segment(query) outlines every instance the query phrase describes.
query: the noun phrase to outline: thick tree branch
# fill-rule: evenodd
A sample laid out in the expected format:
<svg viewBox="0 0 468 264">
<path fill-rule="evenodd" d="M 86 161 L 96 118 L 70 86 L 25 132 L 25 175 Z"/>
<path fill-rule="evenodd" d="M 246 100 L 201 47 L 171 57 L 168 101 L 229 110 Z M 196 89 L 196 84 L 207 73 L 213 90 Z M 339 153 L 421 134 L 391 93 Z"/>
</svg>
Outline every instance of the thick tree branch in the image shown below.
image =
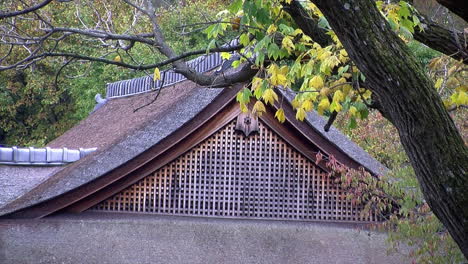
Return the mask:
<svg viewBox="0 0 468 264">
<path fill-rule="evenodd" d="M 323 46 L 329 45 L 332 41 L 331 37 L 326 34 L 326 30 L 318 26 L 318 19 L 310 16 L 306 10 L 302 7 L 301 3 L 297 0 L 293 0 L 288 5 L 287 1 L 282 1 L 283 8 L 294 20 L 304 33 L 313 39 L 314 41 Z"/>
<path fill-rule="evenodd" d="M 330 116 L 325 126 L 324 127 L 324 131 L 327 132 L 328 132 L 333 123 L 336 119 L 338 115 L 338 112 L 334 111 L 333 111 Z"/>
<path fill-rule="evenodd" d="M 437 0 L 438 3 L 444 6 L 449 9 L 449 10 L 463 19 L 468 22 L 468 5 L 466 1 L 467 0 Z"/>
<path fill-rule="evenodd" d="M 0 19 L 2 19 L 17 16 L 33 12 L 42 8 L 52 2 L 52 0 L 46 0 L 34 6 L 26 8 L 22 10 L 10 12 L 6 12 L 0 11 Z"/>
<path fill-rule="evenodd" d="M 199 73 L 187 66 L 183 67 L 180 66 L 174 69 L 175 72 L 182 74 L 188 79 L 200 85 L 205 86 L 212 88 L 219 88 L 231 86 L 233 84 L 241 82 L 249 81 L 258 71 L 257 69 L 253 69 L 251 63 L 244 63 L 239 69 L 232 72 L 224 73 L 217 75 L 210 74 L 210 75 Z"/>
<path fill-rule="evenodd" d="M 449 30 L 423 16 L 418 15 L 418 17 L 424 30 L 422 32 L 415 28 L 415 32 L 413 35 L 414 39 L 428 46 L 433 49 L 443 53 L 453 58 L 458 60 L 462 60 L 466 64 L 468 64 L 468 54 L 467 43 L 465 37 L 463 33 Z"/>
</svg>

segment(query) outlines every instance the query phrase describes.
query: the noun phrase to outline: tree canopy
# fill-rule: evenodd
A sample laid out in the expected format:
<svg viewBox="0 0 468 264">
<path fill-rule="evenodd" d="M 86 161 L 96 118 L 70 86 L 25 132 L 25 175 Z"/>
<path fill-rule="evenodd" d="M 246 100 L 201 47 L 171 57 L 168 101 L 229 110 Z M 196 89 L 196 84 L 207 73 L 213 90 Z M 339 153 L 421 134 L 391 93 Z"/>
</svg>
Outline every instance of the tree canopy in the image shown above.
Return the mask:
<svg viewBox="0 0 468 264">
<path fill-rule="evenodd" d="M 58 70 L 88 61 L 143 71 L 148 74 L 157 73 L 161 67 L 170 67 L 198 84 L 211 87 L 226 87 L 238 82 L 248 83 L 237 97 L 243 111 L 252 111 L 261 116 L 266 104 L 276 104 L 280 106 L 275 116 L 283 123 L 285 118 L 275 89 L 292 89 L 297 95 L 293 102 L 297 119 L 303 120 L 307 111 L 315 110 L 329 117 L 329 127 L 340 113 L 347 113 L 352 128 L 359 119 L 367 118 L 369 109 L 376 109 L 395 126 L 430 207 L 448 230 L 466 257 L 468 253 L 468 196 L 465 191 L 468 187 L 468 150 L 448 111 L 465 107 L 468 103 L 466 69 L 468 55 L 465 32 L 439 24 L 422 14 L 408 1 L 375 1 L 315 0 L 309 1 L 281 0 L 232 1 L 227 9 L 220 12 L 213 18 L 162 27 L 165 9 L 155 0 L 122 0 L 122 5 L 111 5 L 105 1 L 30 1 L 2 3 L 0 17 L 1 47 L 0 71 L 17 70 L 36 67 L 48 59 L 58 60 L 64 64 Z M 196 72 L 184 63 L 187 58 L 208 52 L 221 52 L 224 58 L 232 61 L 232 67 L 240 69 L 221 77 Z M 414 39 L 446 55 L 431 61 L 429 68 L 436 79 L 435 83 L 430 79 L 422 65 L 414 56 L 407 44 Z M 438 1 L 460 16 L 462 21 L 467 19 L 462 1 Z M 197 32 L 205 32 L 208 42 L 189 38 Z M 233 38 L 238 38 L 238 45 L 224 45 Z M 257 99 L 252 109 L 248 109 L 248 103 L 253 98 Z M 182 35 L 172 35 L 175 29 L 182 29 Z M 204 43 L 199 49 L 190 48 L 197 43 Z M 170 39 L 180 37 L 184 40 L 171 43 Z M 441 71 L 437 70 L 442 64 L 446 69 Z M 234 50 L 239 57 L 231 55 Z"/>
</svg>

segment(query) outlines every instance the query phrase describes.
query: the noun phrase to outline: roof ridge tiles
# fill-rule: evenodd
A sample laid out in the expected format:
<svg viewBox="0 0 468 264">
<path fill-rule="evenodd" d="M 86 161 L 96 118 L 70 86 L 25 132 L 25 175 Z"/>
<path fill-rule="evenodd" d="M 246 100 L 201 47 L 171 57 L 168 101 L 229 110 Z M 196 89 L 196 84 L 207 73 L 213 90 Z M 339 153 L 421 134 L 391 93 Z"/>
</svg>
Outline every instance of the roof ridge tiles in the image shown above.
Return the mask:
<svg viewBox="0 0 468 264">
<path fill-rule="evenodd" d="M 106 98 L 110 99 L 113 98 L 117 98 L 135 95 L 148 92 L 157 89 L 173 85 L 180 82 L 187 80 L 187 78 L 181 74 L 177 73 L 172 69 L 161 71 L 161 76 L 167 75 L 160 80 L 154 81 L 152 76 L 144 76 L 131 79 L 108 83 L 106 89 Z M 212 53 L 212 54 L 201 56 L 186 63 L 193 67 L 199 72 L 206 72 L 218 67 L 221 65 L 223 60 L 219 53 Z"/>
<path fill-rule="evenodd" d="M 118 98 L 135 95 L 148 92 L 157 89 L 173 85 L 180 82 L 187 80 L 187 78 L 181 74 L 177 73 L 172 69 L 161 71 L 161 76 L 168 75 L 162 80 L 153 81 L 153 76 L 149 75 L 141 77 L 109 83 L 106 86 L 106 99 Z M 201 73 L 210 71 L 222 65 L 225 60 L 221 56 L 220 52 L 216 52 L 210 54 L 199 56 L 187 62 L 188 65 L 196 70 L 196 71 Z M 234 39 L 221 47 L 226 47 L 240 44 L 238 39 Z"/>
<path fill-rule="evenodd" d="M 47 147 L 43 148 L 27 147 L 20 147 L 15 146 L 11 147 L 0 147 L 0 164 L 9 165 L 17 165 L 50 166 L 62 165 L 75 162 L 98 149 L 96 148 L 81 148 L 77 149 L 59 148 L 53 148 Z"/>
</svg>

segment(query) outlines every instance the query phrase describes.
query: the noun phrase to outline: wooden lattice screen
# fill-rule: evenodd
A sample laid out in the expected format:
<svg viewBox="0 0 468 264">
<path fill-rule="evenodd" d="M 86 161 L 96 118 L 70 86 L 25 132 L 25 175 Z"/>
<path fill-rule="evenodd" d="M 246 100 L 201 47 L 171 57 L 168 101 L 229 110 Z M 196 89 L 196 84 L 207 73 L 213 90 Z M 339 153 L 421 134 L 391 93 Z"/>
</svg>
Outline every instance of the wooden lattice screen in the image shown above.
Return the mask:
<svg viewBox="0 0 468 264">
<path fill-rule="evenodd" d="M 246 137 L 235 130 L 235 121 L 233 121 L 194 148 L 170 163 L 121 192 L 91 208 L 90 210 L 181 215 L 245 218 L 347 221 L 373 221 L 374 217 L 360 217 L 360 210 L 344 199 L 345 195 L 340 189 L 321 169 L 293 148 L 274 132 L 259 121 L 259 133 Z"/>
</svg>

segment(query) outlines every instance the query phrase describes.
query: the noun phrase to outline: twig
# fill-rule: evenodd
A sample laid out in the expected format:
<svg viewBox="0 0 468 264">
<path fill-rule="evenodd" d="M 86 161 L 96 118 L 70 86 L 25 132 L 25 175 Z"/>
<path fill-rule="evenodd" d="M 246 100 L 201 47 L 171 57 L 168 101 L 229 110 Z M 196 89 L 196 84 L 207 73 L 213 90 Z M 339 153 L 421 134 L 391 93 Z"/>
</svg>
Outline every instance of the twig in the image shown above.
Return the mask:
<svg viewBox="0 0 468 264">
<path fill-rule="evenodd" d="M 157 88 L 157 93 L 155 97 L 148 103 L 137 108 L 133 111 L 134 113 L 145 107 L 150 105 L 156 101 L 160 94 L 165 82 L 166 72 L 165 70 L 163 73 L 163 77 L 161 81 L 158 90 Z"/>
</svg>

